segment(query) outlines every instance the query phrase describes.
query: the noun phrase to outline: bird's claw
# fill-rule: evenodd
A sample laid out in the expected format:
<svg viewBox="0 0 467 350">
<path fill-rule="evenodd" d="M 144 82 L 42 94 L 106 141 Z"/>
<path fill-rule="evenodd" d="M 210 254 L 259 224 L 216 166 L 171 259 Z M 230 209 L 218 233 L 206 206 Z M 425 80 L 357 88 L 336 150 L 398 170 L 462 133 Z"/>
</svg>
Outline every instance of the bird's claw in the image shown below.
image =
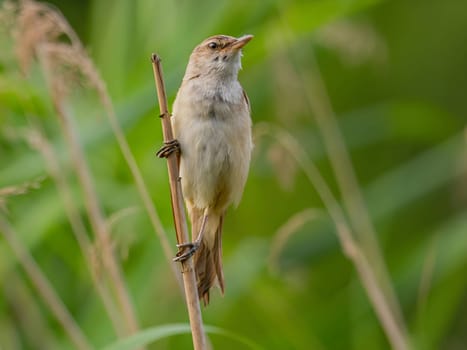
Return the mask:
<svg viewBox="0 0 467 350">
<path fill-rule="evenodd" d="M 157 151 L 156 155 L 160 158 L 168 158 L 171 154 L 175 152 L 179 153 L 180 151 L 180 145 L 178 141 L 179 140 L 174 139 L 170 141 L 164 141 L 164 145 Z"/>
<path fill-rule="evenodd" d="M 195 241 L 196 242 L 190 242 L 181 244 L 177 244 L 178 251 L 173 261 L 178 262 L 183 262 L 187 260 L 194 255 L 194 254 L 198 249 L 200 245 L 199 243 Z"/>
</svg>

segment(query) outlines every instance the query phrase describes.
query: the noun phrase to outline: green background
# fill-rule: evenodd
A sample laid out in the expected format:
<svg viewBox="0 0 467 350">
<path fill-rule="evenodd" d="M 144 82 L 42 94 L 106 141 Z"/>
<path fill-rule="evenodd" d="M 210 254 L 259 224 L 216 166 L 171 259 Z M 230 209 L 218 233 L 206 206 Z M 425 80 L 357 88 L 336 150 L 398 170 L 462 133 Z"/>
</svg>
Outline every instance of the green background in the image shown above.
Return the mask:
<svg viewBox="0 0 467 350">
<path fill-rule="evenodd" d="M 463 1 L 379 0 L 151 1 L 52 1 L 76 31 L 107 85 L 119 120 L 171 242 L 175 248 L 166 164 L 154 156 L 162 140 L 150 55 L 154 51 L 162 57 L 169 102 L 173 101 L 192 48 L 207 37 L 219 33 L 237 36 L 250 33 L 256 36 L 244 49 L 243 68 L 238 77 L 251 99 L 253 123 L 258 127 L 273 126 L 288 132 L 317 166 L 338 201 L 343 198 L 330 157 L 335 150 L 324 147 L 328 139 L 316 125 L 316 111 L 329 102 L 346 145 L 394 287 L 415 349 L 463 349 L 467 343 L 467 136 L 465 127 L 467 118 L 467 3 Z M 387 349 L 391 347 L 350 260 L 343 253 L 331 220 L 316 189 L 293 158 L 273 137 L 257 138 L 250 174 L 241 204 L 227 214 L 223 238 L 226 295 L 213 291 L 210 305 L 203 309 L 204 322 L 251 340 L 264 349 Z M 28 75 L 21 75 L 15 58 L 12 34 L 5 30 L 0 31 L 0 189 L 39 179 L 40 185 L 21 195 L 5 197 L 0 214 L 12 225 L 17 239 L 30 252 L 92 345 L 98 349 L 118 339 L 94 287 L 84 259 L 70 227 L 59 193 L 39 154 L 26 143 L 24 133 L 39 123 L 56 150 L 62 169 L 72 187 L 75 204 L 86 219 L 81 190 L 54 111 L 44 75 L 36 63 Z M 112 237 L 141 328 L 188 322 L 182 296 L 139 197 L 134 182 L 93 89 L 85 86 L 72 89 L 67 104 L 74 114 L 73 127 L 83 147 L 92 172 L 96 193 L 107 217 L 120 213 L 112 228 Z M 69 338 L 41 298 L 5 239 L 0 238 L 0 349 L 73 349 Z M 280 228 L 294 215 L 312 207 L 315 218 L 299 224 L 271 261 L 271 254 Z M 192 338 L 187 334 L 167 337 L 148 347 L 156 349 L 187 349 Z M 215 334 L 209 337 L 215 349 L 241 349 L 239 340 Z M 325 88 L 316 93 L 321 78 Z"/>
</svg>

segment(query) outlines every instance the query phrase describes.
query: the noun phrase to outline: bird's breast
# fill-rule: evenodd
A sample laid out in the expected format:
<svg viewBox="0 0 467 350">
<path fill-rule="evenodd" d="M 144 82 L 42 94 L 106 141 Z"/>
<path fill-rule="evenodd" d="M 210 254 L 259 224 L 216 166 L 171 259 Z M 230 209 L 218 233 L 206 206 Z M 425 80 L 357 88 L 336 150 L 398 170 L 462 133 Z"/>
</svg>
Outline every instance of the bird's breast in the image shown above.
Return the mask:
<svg viewBox="0 0 467 350">
<path fill-rule="evenodd" d="M 174 130 L 181 147 L 181 160 L 180 169 L 184 194 L 189 199 L 201 208 L 218 204 L 227 205 L 237 200 L 234 194 L 238 192 L 241 195 L 248 170 L 252 145 L 251 138 L 251 123 L 248 108 L 242 99 L 235 103 L 212 95 L 212 98 L 196 99 L 185 98 L 179 95 L 174 106 Z"/>
</svg>

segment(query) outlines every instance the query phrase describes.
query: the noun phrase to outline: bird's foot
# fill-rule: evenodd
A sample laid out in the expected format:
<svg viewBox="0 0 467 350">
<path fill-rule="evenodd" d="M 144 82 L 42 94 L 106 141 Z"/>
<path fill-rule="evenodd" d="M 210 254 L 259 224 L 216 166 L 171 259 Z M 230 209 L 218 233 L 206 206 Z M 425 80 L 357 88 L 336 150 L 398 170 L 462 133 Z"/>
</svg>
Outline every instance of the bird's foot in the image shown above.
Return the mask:
<svg viewBox="0 0 467 350">
<path fill-rule="evenodd" d="M 200 246 L 200 242 L 196 241 L 192 242 L 190 242 L 181 244 L 177 244 L 178 251 L 173 261 L 178 262 L 183 262 L 187 260 L 198 250 Z"/>
<path fill-rule="evenodd" d="M 164 145 L 157 151 L 156 155 L 160 158 L 168 158 L 171 154 L 175 152 L 178 153 L 180 152 L 180 145 L 178 141 L 179 140 L 174 139 L 170 141 L 164 141 Z"/>
</svg>

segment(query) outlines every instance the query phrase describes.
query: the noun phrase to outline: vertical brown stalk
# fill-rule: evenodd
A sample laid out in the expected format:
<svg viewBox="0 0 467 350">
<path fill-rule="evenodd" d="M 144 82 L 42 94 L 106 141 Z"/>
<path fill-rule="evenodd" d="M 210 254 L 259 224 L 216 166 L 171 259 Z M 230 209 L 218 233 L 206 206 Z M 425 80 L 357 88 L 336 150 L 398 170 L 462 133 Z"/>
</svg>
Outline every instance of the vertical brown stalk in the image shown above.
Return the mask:
<svg viewBox="0 0 467 350">
<path fill-rule="evenodd" d="M 271 127 L 267 123 L 256 125 L 257 133 L 257 137 L 267 134 L 274 136 L 296 161 L 318 193 L 334 223 L 337 235 L 344 254 L 350 259 L 354 265 L 358 276 L 366 292 L 368 297 L 393 349 L 402 350 L 407 350 L 411 348 L 409 342 L 408 337 L 394 315 L 391 305 L 376 275 L 374 267 L 371 262 L 364 253 L 360 243 L 354 238 L 354 234 L 343 209 L 340 204 L 334 196 L 328 185 L 316 166 L 294 138 L 283 129 Z"/>
<path fill-rule="evenodd" d="M 343 205 L 348 214 L 350 227 L 355 234 L 355 239 L 360 249 L 359 258 L 371 261 L 369 269 L 361 269 L 358 263 L 354 264 L 359 272 L 367 271 L 372 274 L 372 278 L 380 287 L 381 296 L 375 299 L 364 278 L 362 281 L 373 303 L 374 307 L 391 342 L 396 349 L 409 349 L 409 343 L 407 330 L 400 306 L 390 279 L 379 245 L 376 232 L 372 223 L 357 181 L 354 169 L 351 162 L 349 153 L 347 149 L 328 96 L 319 70 L 315 64 L 313 71 L 313 81 L 308 80 L 302 75 L 296 75 L 301 80 L 309 105 L 321 134 L 342 196 Z M 385 303 L 385 308 L 389 313 L 381 311 L 377 301 Z M 383 319 L 381 314 L 390 316 Z M 363 273 L 362 277 L 368 276 Z"/>
<path fill-rule="evenodd" d="M 194 348 L 196 350 L 202 350 L 206 349 L 206 342 L 196 282 L 193 259 L 189 258 L 181 264 L 186 300 L 189 316 Z M 180 181 L 179 180 L 179 172 L 177 156 L 174 152 L 167 159 L 171 197 L 171 201 L 178 244 L 188 243 L 189 239 Z M 161 61 L 158 55 L 154 54 L 151 56 L 161 116 L 164 142 L 168 142 L 174 140 L 170 120 L 170 115 L 168 111 L 166 94 L 162 74 Z"/>
<path fill-rule="evenodd" d="M 90 221 L 91 226 L 97 238 L 102 250 L 102 257 L 105 269 L 108 273 L 111 282 L 126 325 L 127 334 L 135 333 L 138 329 L 137 323 L 131 299 L 123 278 L 121 269 L 114 256 L 107 225 L 100 206 L 88 166 L 76 135 L 71 124 L 71 119 L 60 101 L 55 95 L 53 99 L 55 109 L 60 119 L 62 130 L 66 141 L 70 150 L 73 163 L 79 181 L 84 193 L 85 205 Z M 54 87 L 50 91 L 55 92 Z"/>
<path fill-rule="evenodd" d="M 27 135 L 27 139 L 31 146 L 38 150 L 44 160 L 47 170 L 54 182 L 63 202 L 65 212 L 73 232 L 85 259 L 84 260 L 90 272 L 95 287 L 102 301 L 108 315 L 118 336 L 123 336 L 125 332 L 117 309 L 108 287 L 99 277 L 93 262 L 92 249 L 92 243 L 88 237 L 84 223 L 80 215 L 64 172 L 60 167 L 58 160 L 58 156 L 55 154 L 52 146 L 37 126 Z"/>
<path fill-rule="evenodd" d="M 349 218 L 347 229 L 350 234 L 343 237 L 350 237 L 358 250 L 358 254 L 352 254 L 353 250 L 343 245 L 344 251 L 352 259 L 364 287 L 389 341 L 395 349 L 405 350 L 410 348 L 409 337 L 398 299 L 395 294 L 377 239 L 376 233 L 365 205 L 351 161 L 343 138 L 338 126 L 336 118 L 319 69 L 313 55 L 311 65 L 313 80 L 307 79 L 305 73 L 293 70 L 304 91 L 310 110 L 313 114 L 322 137 L 343 199 L 343 205 Z M 286 19 L 280 15 L 284 31 L 290 38 L 291 30 Z M 368 266 L 363 262 L 368 262 Z M 362 268 L 364 264 L 367 268 Z"/>
</svg>

